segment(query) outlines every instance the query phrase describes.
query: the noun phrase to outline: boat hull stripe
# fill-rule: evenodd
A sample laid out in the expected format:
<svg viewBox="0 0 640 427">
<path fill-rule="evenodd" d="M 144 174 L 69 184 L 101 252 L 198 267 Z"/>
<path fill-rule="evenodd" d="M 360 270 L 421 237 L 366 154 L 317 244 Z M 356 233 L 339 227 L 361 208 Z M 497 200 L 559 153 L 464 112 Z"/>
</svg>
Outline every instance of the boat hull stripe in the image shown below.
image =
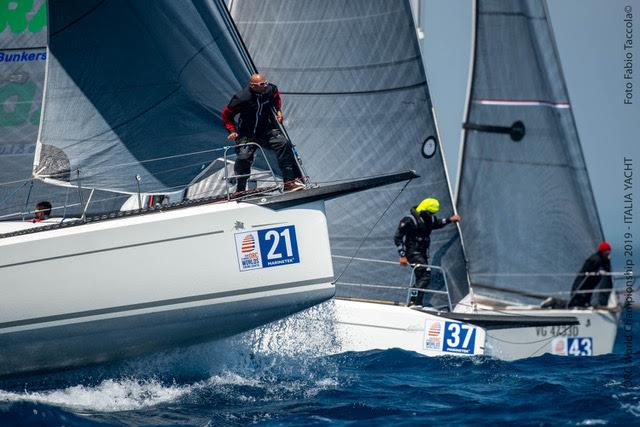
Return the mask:
<svg viewBox="0 0 640 427">
<path fill-rule="evenodd" d="M 255 293 L 281 290 L 315 285 L 325 283 L 330 283 L 334 280 L 333 277 L 326 277 L 317 279 L 274 285 L 219 292 L 155 301 L 120 306 L 69 313 L 0 323 L 0 329 L 19 326 L 24 326 L 34 324 L 73 319 L 106 314 L 121 313 L 134 310 L 163 307 L 177 304 L 224 298 Z"/>
<path fill-rule="evenodd" d="M 40 262 L 67 258 L 72 257 L 87 255 L 106 252 L 143 246 L 180 240 L 224 233 L 223 229 L 214 231 L 165 239 L 157 240 L 138 243 L 89 251 L 44 258 L 34 259 L 22 262 L 0 265 L 0 268 L 6 268 Z"/>
</svg>

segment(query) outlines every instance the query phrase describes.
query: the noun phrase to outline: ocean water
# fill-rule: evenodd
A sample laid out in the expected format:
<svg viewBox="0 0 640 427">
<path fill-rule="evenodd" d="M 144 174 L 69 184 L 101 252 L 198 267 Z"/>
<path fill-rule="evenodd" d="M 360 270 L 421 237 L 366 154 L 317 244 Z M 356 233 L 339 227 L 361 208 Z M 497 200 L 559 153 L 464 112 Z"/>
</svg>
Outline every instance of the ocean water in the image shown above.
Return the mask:
<svg viewBox="0 0 640 427">
<path fill-rule="evenodd" d="M 640 425 L 640 311 L 634 311 L 634 353 L 631 359 L 624 357 L 623 333 L 620 329 L 614 354 L 595 357 L 562 357 L 549 355 L 512 362 L 483 358 L 426 357 L 397 349 L 323 356 L 334 340 L 328 311 L 321 306 L 273 325 L 223 341 L 113 364 L 44 376 L 19 378 L 0 382 L 0 426 L 134 426 L 177 425 L 202 426 L 235 425 L 321 426 L 328 425 L 492 425 L 501 424 L 534 425 Z M 632 368 L 632 384 L 625 383 L 624 371 Z"/>
</svg>

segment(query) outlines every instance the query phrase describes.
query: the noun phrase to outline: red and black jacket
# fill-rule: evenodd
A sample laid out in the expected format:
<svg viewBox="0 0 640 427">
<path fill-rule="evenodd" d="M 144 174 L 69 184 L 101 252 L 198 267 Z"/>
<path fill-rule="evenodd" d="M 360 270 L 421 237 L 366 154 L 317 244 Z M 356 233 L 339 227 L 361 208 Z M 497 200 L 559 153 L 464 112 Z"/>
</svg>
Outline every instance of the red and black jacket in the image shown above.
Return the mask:
<svg viewBox="0 0 640 427">
<path fill-rule="evenodd" d="M 222 119 L 225 126 L 229 132 L 236 132 L 242 137 L 259 136 L 264 135 L 270 131 L 279 128 L 272 112 L 275 107 L 276 112 L 281 110 L 281 98 L 277 87 L 269 83 L 264 93 L 258 93 L 251 90 L 248 86 L 233 96 L 228 104 L 222 112 Z M 239 115 L 237 123 L 234 121 L 235 115 Z"/>
</svg>

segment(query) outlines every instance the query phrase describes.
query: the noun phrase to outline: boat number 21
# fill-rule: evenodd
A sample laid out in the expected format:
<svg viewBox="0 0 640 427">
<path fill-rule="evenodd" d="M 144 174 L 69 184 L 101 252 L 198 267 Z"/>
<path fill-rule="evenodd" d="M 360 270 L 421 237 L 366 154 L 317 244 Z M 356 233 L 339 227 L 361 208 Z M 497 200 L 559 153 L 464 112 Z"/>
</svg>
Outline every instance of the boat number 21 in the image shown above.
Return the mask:
<svg viewBox="0 0 640 427">
<path fill-rule="evenodd" d="M 280 237 L 282 236 L 284 239 L 284 248 L 286 252 L 286 257 L 292 257 L 293 253 L 291 239 L 290 229 L 286 228 L 279 232 L 273 229 L 266 232 L 265 236 L 265 240 L 271 243 L 271 247 L 267 255 L 267 259 L 271 260 L 280 259 L 283 257 L 283 253 L 278 251 L 278 247 L 280 246 Z"/>
<path fill-rule="evenodd" d="M 299 262 L 299 253 L 297 244 L 296 231 L 293 225 L 257 230 L 262 262 L 262 268 L 268 267 L 272 267 L 290 264 L 294 264 Z"/>
</svg>

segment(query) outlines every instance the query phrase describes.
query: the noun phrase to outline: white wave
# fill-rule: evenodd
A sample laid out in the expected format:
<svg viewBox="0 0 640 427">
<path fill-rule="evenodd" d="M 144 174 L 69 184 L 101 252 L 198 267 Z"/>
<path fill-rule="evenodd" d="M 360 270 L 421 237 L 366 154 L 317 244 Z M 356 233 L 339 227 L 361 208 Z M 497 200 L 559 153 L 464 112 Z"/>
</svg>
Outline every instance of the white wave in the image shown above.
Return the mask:
<svg viewBox="0 0 640 427">
<path fill-rule="evenodd" d="M 279 400 L 289 398 L 293 395 L 301 394 L 307 397 L 312 397 L 324 390 L 336 387 L 338 383 L 335 379 L 329 378 L 306 381 L 268 376 L 262 377 L 244 376 L 234 372 L 224 372 L 202 381 L 185 385 L 166 385 L 154 380 L 137 380 L 133 379 L 113 380 L 106 380 L 95 386 L 78 385 L 56 390 L 32 392 L 13 392 L 0 390 L 0 402 L 14 402 L 23 401 L 52 405 L 83 412 L 116 412 L 137 410 L 173 402 L 201 390 L 212 389 L 217 393 L 244 402 L 254 402 L 257 398 L 239 393 L 236 387 L 241 386 L 263 390 L 265 400 Z"/>
<path fill-rule="evenodd" d="M 14 392 L 0 390 L 0 402 L 29 401 L 59 406 L 78 411 L 111 412 L 138 410 L 175 401 L 204 389 L 212 389 L 217 393 L 242 401 L 256 401 L 255 397 L 239 392 L 237 387 L 248 387 L 262 390 L 260 399 L 275 400 L 285 399 L 298 395 L 312 397 L 325 390 L 338 386 L 336 366 L 320 359 L 324 355 L 334 353 L 335 343 L 331 305 L 323 304 L 285 319 L 235 337 L 130 361 L 119 368 L 118 376 L 126 375 L 128 379 L 108 379 L 95 386 L 77 385 L 55 390 Z M 141 379 L 152 375 L 156 378 L 171 378 L 177 369 L 182 373 L 205 373 L 207 379 L 184 385 L 168 385 L 153 379 Z"/>
<path fill-rule="evenodd" d="M 59 406 L 79 410 L 86 410 L 104 412 L 110 412 L 136 410 L 173 401 L 203 385 L 200 384 L 181 386 L 173 385 L 168 387 L 154 380 L 139 381 L 131 379 L 124 380 L 106 380 L 96 386 L 91 387 L 79 385 L 57 390 L 34 392 L 27 391 L 19 393 L 0 390 L 0 401 L 14 402 L 19 401 L 27 401 Z"/>
<path fill-rule="evenodd" d="M 595 425 L 604 425 L 608 424 L 608 422 L 604 420 L 600 419 L 586 419 L 577 424 L 578 425 L 590 426 Z"/>
</svg>

